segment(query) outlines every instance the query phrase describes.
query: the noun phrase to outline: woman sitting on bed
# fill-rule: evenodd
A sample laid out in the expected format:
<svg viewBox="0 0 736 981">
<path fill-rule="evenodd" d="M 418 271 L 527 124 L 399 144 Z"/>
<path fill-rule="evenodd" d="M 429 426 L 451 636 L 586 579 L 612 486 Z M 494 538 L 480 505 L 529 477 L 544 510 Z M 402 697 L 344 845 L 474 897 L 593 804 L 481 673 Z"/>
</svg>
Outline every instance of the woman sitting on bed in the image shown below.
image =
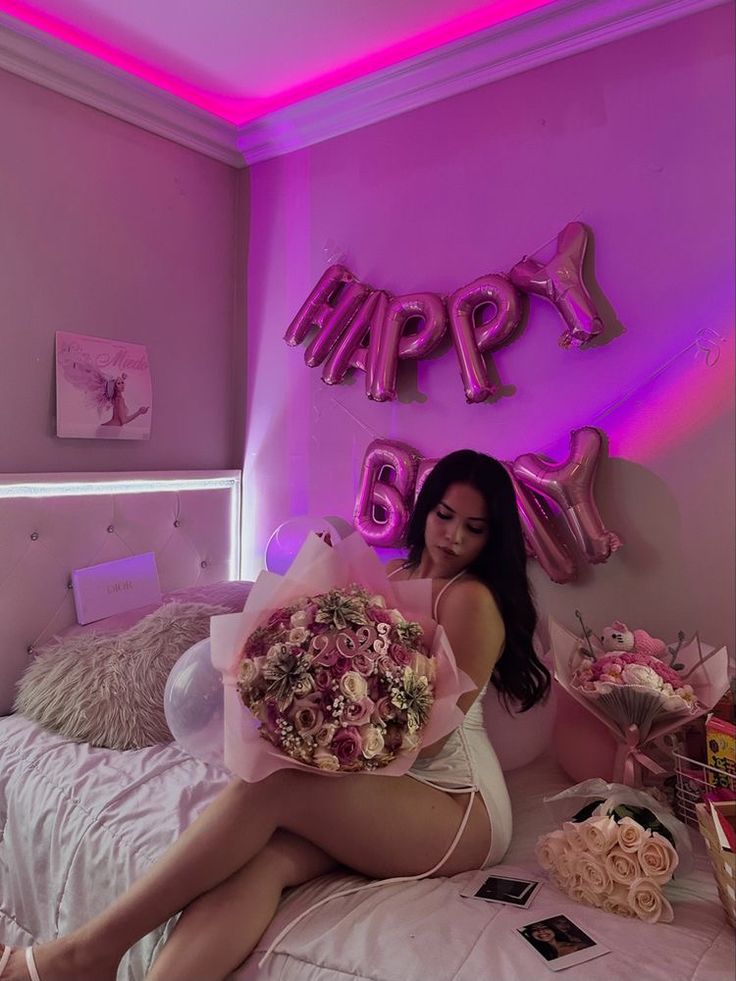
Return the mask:
<svg viewBox="0 0 736 981">
<path fill-rule="evenodd" d="M 229 784 L 145 875 L 107 909 L 71 935 L 28 951 L 0 951 L 1 981 L 114 981 L 119 959 L 131 945 L 179 911 L 184 911 L 149 976 L 150 981 L 221 981 L 248 956 L 275 915 L 282 892 L 342 865 L 373 878 L 420 875 L 438 864 L 437 874 L 447 876 L 492 865 L 502 859 L 511 838 L 511 808 L 502 773 L 483 726 L 481 702 L 490 678 L 504 697 L 526 710 L 546 695 L 551 679 L 531 647 L 536 618 L 526 573 L 526 556 L 512 483 L 501 462 L 466 449 L 443 458 L 430 473 L 417 500 L 408 530 L 408 560 L 391 563 L 389 575 L 398 579 L 431 578 L 435 619 L 445 627 L 459 666 L 477 685 L 458 701 L 466 715 L 462 725 L 442 741 L 423 749 L 409 773 L 402 777 L 346 775 L 334 780 L 292 768 L 280 770 L 255 785 L 236 780 Z M 467 823 L 449 857 L 442 861 L 461 826 L 467 807 Z"/>
</svg>

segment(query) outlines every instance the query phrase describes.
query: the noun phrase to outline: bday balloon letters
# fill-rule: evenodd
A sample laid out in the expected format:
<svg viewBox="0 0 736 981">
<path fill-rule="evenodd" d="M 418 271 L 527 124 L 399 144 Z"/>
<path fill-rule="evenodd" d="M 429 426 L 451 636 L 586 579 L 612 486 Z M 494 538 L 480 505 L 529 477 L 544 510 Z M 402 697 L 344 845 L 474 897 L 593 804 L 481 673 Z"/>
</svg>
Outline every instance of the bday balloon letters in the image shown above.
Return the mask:
<svg viewBox="0 0 736 981">
<path fill-rule="evenodd" d="M 594 484 L 603 444 L 603 434 L 593 426 L 572 431 L 569 456 L 563 463 L 555 463 L 529 452 L 505 464 L 514 486 L 527 552 L 537 560 L 551 579 L 560 584 L 576 577 L 576 550 L 589 563 L 604 563 L 622 544 L 618 536 L 604 526 L 594 498 Z M 413 503 L 436 460 L 422 459 L 412 447 L 395 441 L 376 439 L 366 449 L 354 511 L 354 525 L 369 544 L 381 547 L 395 547 L 403 544 Z"/>
</svg>

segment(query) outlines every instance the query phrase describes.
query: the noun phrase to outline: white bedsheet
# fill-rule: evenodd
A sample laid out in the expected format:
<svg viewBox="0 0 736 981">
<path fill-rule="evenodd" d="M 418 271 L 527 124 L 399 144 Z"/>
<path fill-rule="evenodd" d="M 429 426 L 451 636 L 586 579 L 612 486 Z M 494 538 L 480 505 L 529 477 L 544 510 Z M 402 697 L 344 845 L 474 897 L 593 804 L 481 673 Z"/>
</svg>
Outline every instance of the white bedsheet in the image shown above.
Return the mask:
<svg viewBox="0 0 736 981">
<path fill-rule="evenodd" d="M 734 934 L 723 916 L 706 856 L 695 835 L 697 866 L 695 873 L 667 888 L 675 910 L 674 924 L 648 926 L 575 904 L 546 884 L 526 912 L 459 897 L 459 889 L 470 875 L 385 886 L 327 904 L 296 926 L 260 970 L 257 951 L 237 973 L 237 981 L 475 981 L 523 981 L 550 976 L 544 965 L 512 933 L 512 927 L 562 911 L 612 949 L 610 954 L 566 971 L 566 977 L 604 981 L 723 981 L 734 976 Z M 170 745 L 123 753 L 91 748 L 47 734 L 18 716 L 0 720 L 0 940 L 25 945 L 72 929 L 121 892 L 153 861 L 227 781 L 225 773 L 197 762 Z M 540 799 L 569 783 L 553 762 L 542 760 L 508 775 L 515 820 L 514 840 L 500 871 L 539 876 L 532 850 L 538 835 L 552 826 Z M 314 901 L 346 885 L 364 882 L 359 876 L 330 875 L 291 892 L 258 949 L 262 950 L 287 922 Z M 145 938 L 123 960 L 117 981 L 140 981 L 172 923 Z"/>
</svg>

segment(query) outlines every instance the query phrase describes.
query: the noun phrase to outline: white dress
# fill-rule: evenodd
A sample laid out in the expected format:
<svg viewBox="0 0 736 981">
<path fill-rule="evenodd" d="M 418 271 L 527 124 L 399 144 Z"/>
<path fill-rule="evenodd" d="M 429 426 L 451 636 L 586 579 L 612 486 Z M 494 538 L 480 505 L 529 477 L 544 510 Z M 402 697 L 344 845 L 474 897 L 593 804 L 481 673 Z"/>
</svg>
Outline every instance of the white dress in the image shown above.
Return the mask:
<svg viewBox="0 0 736 981">
<path fill-rule="evenodd" d="M 419 781 L 449 793 L 467 793 L 475 789 L 483 801 L 489 817 L 492 837 L 488 853 L 481 867 L 485 869 L 501 861 L 510 844 L 512 832 L 512 816 L 511 805 L 503 773 L 486 731 L 483 718 L 483 701 L 487 688 L 486 683 L 466 714 L 462 725 L 452 733 L 435 756 L 417 758 L 407 775 Z M 437 621 L 439 602 L 446 589 L 463 575 L 462 571 L 442 587 L 434 601 L 433 616 Z"/>
</svg>

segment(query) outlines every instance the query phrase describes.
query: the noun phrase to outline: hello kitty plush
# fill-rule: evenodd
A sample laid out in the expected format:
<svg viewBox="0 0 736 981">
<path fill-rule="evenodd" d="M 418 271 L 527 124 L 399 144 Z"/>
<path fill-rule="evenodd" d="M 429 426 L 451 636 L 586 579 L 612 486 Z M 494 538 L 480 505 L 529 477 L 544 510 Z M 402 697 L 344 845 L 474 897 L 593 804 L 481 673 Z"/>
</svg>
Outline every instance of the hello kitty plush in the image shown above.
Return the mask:
<svg viewBox="0 0 736 981">
<path fill-rule="evenodd" d="M 666 659 L 669 652 L 665 642 L 650 635 L 647 631 L 639 629 L 632 631 L 621 621 L 614 621 L 612 626 L 605 628 L 601 636 L 601 641 L 604 651 L 608 652 L 621 651 L 644 654 L 662 660 Z"/>
</svg>

